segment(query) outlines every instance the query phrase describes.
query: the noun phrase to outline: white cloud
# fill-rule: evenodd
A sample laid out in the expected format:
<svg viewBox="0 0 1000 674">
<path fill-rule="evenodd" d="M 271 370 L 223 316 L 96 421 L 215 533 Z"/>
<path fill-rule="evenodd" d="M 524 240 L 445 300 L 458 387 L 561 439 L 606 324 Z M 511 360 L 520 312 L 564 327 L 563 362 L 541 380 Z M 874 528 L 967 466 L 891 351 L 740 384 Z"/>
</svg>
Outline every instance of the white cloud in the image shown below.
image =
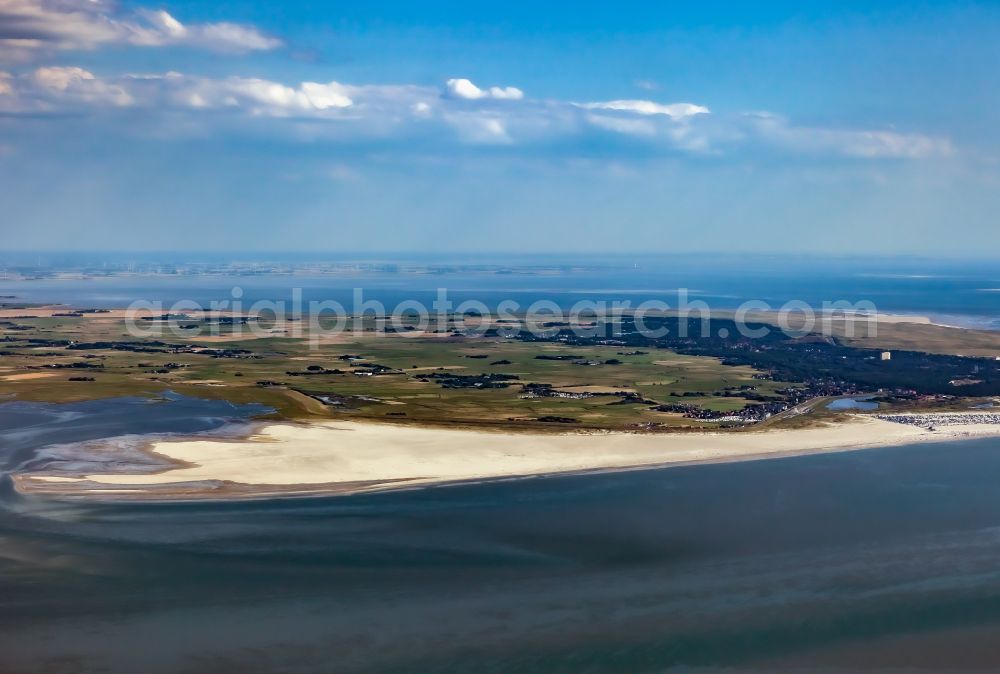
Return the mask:
<svg viewBox="0 0 1000 674">
<path fill-rule="evenodd" d="M 169 83 L 175 100 L 183 105 L 183 101 L 198 101 L 193 107 L 242 107 L 254 113 L 272 116 L 283 116 L 289 114 L 318 112 L 349 107 L 353 102 L 344 86 L 336 82 L 322 83 L 304 82 L 296 87 L 262 79 L 233 77 L 220 80 L 174 76 Z"/>
<path fill-rule="evenodd" d="M 420 118 L 426 118 L 432 116 L 433 109 L 429 103 L 423 101 L 419 101 L 411 105 L 410 109 L 414 116 Z"/>
<path fill-rule="evenodd" d="M 873 159 L 885 158 L 918 159 L 936 156 L 948 156 L 955 152 L 949 140 L 919 134 L 880 130 L 864 130 L 794 126 L 782 117 L 768 113 L 754 113 L 747 116 L 753 137 L 772 146 L 799 153 L 820 154 L 835 154 L 850 157 Z"/>
<path fill-rule="evenodd" d="M 710 111 L 707 107 L 690 103 L 661 103 L 645 100 L 612 100 L 599 102 L 577 103 L 576 107 L 589 111 L 585 118 L 588 124 L 603 130 L 644 139 L 657 144 L 689 152 L 705 153 L 712 150 L 713 135 L 719 131 L 719 126 L 710 127 L 697 124 L 699 118 L 710 118 Z"/>
<path fill-rule="evenodd" d="M 494 115 L 469 114 L 465 112 L 447 113 L 444 120 L 458 132 L 461 139 L 467 142 L 486 145 L 505 144 L 511 143 L 512 139 L 509 134 L 507 121 Z"/>
<path fill-rule="evenodd" d="M 256 116 L 275 117 L 319 115 L 353 106 L 349 87 L 335 82 L 324 83 L 306 82 L 293 86 L 257 78 L 230 78 L 218 79 L 194 77 L 172 72 L 161 75 L 131 76 L 107 79 L 97 77 L 93 73 L 79 67 L 44 67 L 19 77 L 1 81 L 8 94 L 0 100 L 0 109 L 9 112 L 77 112 L 105 104 L 166 110 L 232 109 Z"/>
<path fill-rule="evenodd" d="M 163 137 L 187 133 L 248 133 L 358 142 L 365 139 L 426 139 L 439 148 L 453 143 L 518 146 L 553 143 L 571 153 L 575 141 L 598 135 L 627 137 L 631 152 L 639 142 L 652 150 L 718 155 L 766 151 L 800 155 L 841 156 L 862 159 L 898 158 L 911 160 L 950 155 L 955 150 L 947 139 L 889 130 L 801 127 L 773 114 L 713 115 L 704 106 L 687 103 L 656 103 L 649 101 L 612 101 L 582 104 L 556 100 L 504 99 L 502 104 L 489 104 L 496 95 L 453 79 L 446 86 L 456 94 L 442 97 L 440 88 L 414 85 L 354 85 L 333 81 L 290 84 L 259 78 L 238 77 L 212 78 L 175 73 L 103 77 L 80 67 L 40 67 L 29 73 L 13 74 L 0 71 L 0 113 L 37 115 L 70 113 L 79 117 L 109 115 L 116 109 L 142 109 L 143 115 L 129 115 L 126 128 Z"/>
<path fill-rule="evenodd" d="M 131 45 L 156 47 L 177 44 L 184 44 L 219 51 L 243 52 L 274 49 L 281 46 L 281 40 L 264 34 L 254 27 L 226 22 L 184 25 L 163 9 L 156 11 L 141 11 L 136 14 L 136 20 L 118 22 L 124 28 L 120 36 Z"/>
<path fill-rule="evenodd" d="M 661 104 L 646 100 L 612 100 L 613 101 L 583 103 L 579 106 L 590 110 L 605 110 L 638 114 L 643 115 L 664 115 L 676 119 L 702 114 L 709 114 L 710 110 L 706 107 L 689 103 L 683 103 Z"/>
<path fill-rule="evenodd" d="M 523 92 L 515 87 L 491 87 L 485 90 L 478 87 L 468 79 L 462 78 L 456 78 L 447 80 L 446 85 L 447 93 L 452 97 L 467 100 L 493 99 L 498 100 L 521 100 L 524 96 Z"/>
<path fill-rule="evenodd" d="M 643 119 L 616 117 L 592 114 L 587 116 L 587 121 L 591 124 L 600 128 L 618 133 L 643 136 L 654 136 L 657 132 L 657 126 L 649 120 Z"/>
<path fill-rule="evenodd" d="M 38 91 L 53 93 L 66 100 L 89 105 L 97 105 L 130 106 L 134 101 L 130 94 L 121 86 L 98 79 L 89 71 L 76 67 L 47 67 L 37 69 L 31 76 Z"/>
<path fill-rule="evenodd" d="M 352 99 L 345 93 L 347 88 L 336 82 L 331 82 L 324 84 L 309 82 L 305 82 L 300 87 L 312 106 L 320 111 L 330 108 L 342 108 L 352 105 Z"/>
<path fill-rule="evenodd" d="M 159 47 L 173 45 L 183 45 L 223 52 L 244 52 L 275 49 L 281 45 L 281 41 L 265 34 L 255 27 L 224 22 L 185 25 L 164 10 L 124 13 L 115 5 L 103 0 L 0 0 L 0 61 L 27 61 L 54 50 L 90 50 L 109 45 L 129 45 L 141 47 Z"/>
<path fill-rule="evenodd" d="M 34 74 L 35 81 L 42 87 L 54 89 L 61 91 L 67 90 L 71 84 L 86 80 L 91 81 L 95 79 L 93 74 L 83 69 L 76 67 L 48 67 L 37 69 Z"/>
</svg>

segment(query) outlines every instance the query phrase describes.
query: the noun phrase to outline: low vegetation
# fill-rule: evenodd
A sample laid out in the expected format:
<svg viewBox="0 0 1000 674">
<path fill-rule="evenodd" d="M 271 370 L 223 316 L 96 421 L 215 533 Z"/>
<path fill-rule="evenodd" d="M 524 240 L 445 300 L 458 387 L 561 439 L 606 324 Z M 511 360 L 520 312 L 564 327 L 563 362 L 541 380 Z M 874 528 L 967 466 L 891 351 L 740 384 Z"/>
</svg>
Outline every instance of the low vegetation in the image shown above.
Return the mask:
<svg viewBox="0 0 1000 674">
<path fill-rule="evenodd" d="M 225 325 L 222 334 L 143 340 L 128 336 L 121 318 L 103 313 L 76 311 L 50 316 L 8 318 L 0 322 L 0 395 L 34 400 L 63 401 L 156 393 L 167 388 L 184 394 L 270 405 L 280 417 L 368 418 L 399 422 L 484 426 L 637 430 L 742 427 L 755 423 L 801 425 L 806 409 L 810 420 L 825 416 L 819 398 L 881 390 L 886 405 L 938 404 L 968 396 L 1000 393 L 999 363 L 989 359 L 899 351 L 886 363 L 871 349 L 859 348 L 848 340 L 807 335 L 794 340 L 780 334 L 753 342 L 740 338 L 731 321 L 712 322 L 707 338 L 681 338 L 677 319 L 660 318 L 673 336 L 651 339 L 638 334 L 627 320 L 620 335 L 579 338 L 563 324 L 538 337 L 524 332 L 512 338 L 493 328 L 483 336 L 467 335 L 462 316 L 444 333 L 374 334 L 332 336 L 314 349 L 306 340 L 289 337 L 284 325 L 269 326 L 274 336 L 245 339 L 231 333 L 241 322 L 214 320 L 213 330 Z M 197 327 L 200 320 L 185 315 L 184 320 Z M 697 334 L 701 327 L 691 324 L 688 334 Z"/>
</svg>

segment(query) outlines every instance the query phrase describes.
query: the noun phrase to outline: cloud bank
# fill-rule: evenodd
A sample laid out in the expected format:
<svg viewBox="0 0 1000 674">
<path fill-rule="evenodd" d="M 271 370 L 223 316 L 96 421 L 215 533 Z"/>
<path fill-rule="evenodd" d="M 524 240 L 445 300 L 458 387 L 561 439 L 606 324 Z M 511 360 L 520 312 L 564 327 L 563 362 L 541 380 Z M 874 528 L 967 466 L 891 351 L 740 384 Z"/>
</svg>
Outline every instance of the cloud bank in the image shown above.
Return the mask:
<svg viewBox="0 0 1000 674">
<path fill-rule="evenodd" d="M 645 116 L 654 115 L 664 115 L 676 119 L 702 114 L 707 114 L 711 111 L 706 107 L 687 103 L 661 104 L 646 100 L 612 100 L 614 101 L 583 103 L 579 105 L 585 109 L 598 110 L 607 110 L 634 113 Z"/>
<path fill-rule="evenodd" d="M 188 46 L 212 51 L 242 53 L 279 48 L 283 42 L 265 34 L 253 26 L 224 22 L 186 25 L 164 10 L 140 10 L 126 12 L 106 0 L 0 0 L 0 62 L 25 62 L 62 50 L 93 50 L 105 46 L 124 45 L 138 47 Z"/>
<path fill-rule="evenodd" d="M 502 100 L 521 100 L 524 96 L 522 91 L 515 87 L 500 87 L 494 86 L 487 89 L 481 89 L 468 79 L 464 78 L 453 78 L 446 81 L 446 87 L 449 94 L 455 98 L 469 100 L 491 99 Z"/>
<path fill-rule="evenodd" d="M 17 74 L 0 71 L 0 115 L 37 117 L 73 115 L 98 118 L 138 109 L 143 114 L 130 116 L 135 133 L 154 127 L 161 138 L 181 116 L 186 133 L 193 128 L 224 133 L 252 132 L 307 139 L 352 140 L 421 138 L 440 146 L 449 144 L 527 146 L 605 139 L 625 143 L 629 148 L 719 156 L 746 146 L 760 146 L 775 152 L 874 159 L 884 158 L 917 159 L 950 154 L 954 149 L 946 139 L 890 130 L 801 127 L 778 115 L 761 113 L 719 116 L 706 106 L 685 102 L 664 103 L 648 100 L 622 100 L 582 102 L 530 98 L 513 86 L 481 88 L 468 79 L 448 79 L 441 88 L 412 85 L 355 85 L 335 81 L 287 83 L 248 77 L 211 78 L 174 72 L 104 77 L 76 66 L 48 66 Z"/>
<path fill-rule="evenodd" d="M 283 42 L 253 26 L 226 22 L 185 24 L 165 10 L 129 9 L 108 0 L 0 0 L 0 114 L 8 126 L 20 119 L 74 119 L 101 124 L 117 133 L 148 134 L 163 139 L 188 135 L 252 135 L 308 141 L 364 142 L 377 140 L 381 149 L 394 146 L 398 152 L 417 145 L 425 152 L 444 151 L 461 146 L 504 147 L 531 153 L 535 147 L 569 155 L 600 151 L 626 156 L 672 152 L 718 158 L 744 149 L 777 153 L 849 157 L 857 159 L 918 159 L 949 155 L 954 151 L 948 139 L 887 129 L 803 127 L 775 113 L 719 114 L 701 103 L 636 99 L 575 101 L 531 97 L 511 84 L 482 86 L 463 76 L 446 79 L 440 87 L 406 84 L 351 84 L 335 80 L 288 82 L 249 76 L 211 77 L 170 71 L 141 74 L 100 74 L 76 65 L 41 65 L 58 55 L 113 46 L 139 48 L 183 46 L 219 52 L 244 53 L 277 49 Z"/>
</svg>

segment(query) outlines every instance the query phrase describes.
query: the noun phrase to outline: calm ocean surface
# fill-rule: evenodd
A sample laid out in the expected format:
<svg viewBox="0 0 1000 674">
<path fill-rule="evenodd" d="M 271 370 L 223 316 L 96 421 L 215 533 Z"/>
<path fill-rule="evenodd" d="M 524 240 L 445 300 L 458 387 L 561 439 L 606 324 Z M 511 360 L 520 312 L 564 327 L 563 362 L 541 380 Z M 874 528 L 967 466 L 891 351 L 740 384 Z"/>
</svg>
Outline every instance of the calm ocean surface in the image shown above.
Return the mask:
<svg viewBox="0 0 1000 674">
<path fill-rule="evenodd" d="M 542 298 L 568 308 L 579 300 L 630 300 L 633 306 L 647 300 L 660 300 L 677 307 L 679 287 L 689 290 L 691 299 L 703 300 L 716 309 L 733 309 L 746 300 L 762 300 L 777 308 L 789 300 L 802 300 L 819 309 L 824 301 L 872 301 L 881 311 L 930 315 L 946 324 L 1000 329 L 1000 265 L 993 263 L 950 263 L 897 260 L 876 261 L 749 258 L 745 261 L 694 257 L 679 259 L 636 258 L 602 266 L 600 261 L 588 260 L 585 266 L 551 263 L 546 273 L 525 273 L 524 267 L 513 267 L 510 273 L 476 273 L 462 270 L 427 273 L 363 272 L 356 275 L 115 277 L 69 280 L 0 281 L 0 295 L 11 295 L 22 301 L 66 303 L 82 307 L 123 307 L 136 300 L 160 301 L 168 306 L 180 300 L 191 300 L 205 307 L 213 300 L 232 300 L 231 289 L 240 286 L 245 307 L 259 300 L 291 300 L 293 288 L 301 288 L 303 300 L 335 300 L 350 308 L 355 288 L 363 288 L 363 299 L 380 301 L 390 309 L 403 300 L 417 300 L 430 306 L 438 288 L 445 288 L 456 303 L 474 298 L 494 308 L 501 300 L 514 300 L 524 308 Z"/>
<path fill-rule="evenodd" d="M 1000 655 L 1000 441 L 988 439 L 795 458 L 583 476 L 543 478 L 349 497 L 196 504 L 63 503 L 14 494 L 5 478 L 0 499 L 0 672 L 657 672 L 672 671 L 998 671 Z M 133 433 L 135 423 L 161 431 L 205 431 L 260 411 L 176 398 L 156 404 L 125 400 L 60 406 L 0 404 L 0 441 L 8 470 L 46 443 Z M 46 418 L 63 424 L 63 431 L 44 431 Z"/>
</svg>

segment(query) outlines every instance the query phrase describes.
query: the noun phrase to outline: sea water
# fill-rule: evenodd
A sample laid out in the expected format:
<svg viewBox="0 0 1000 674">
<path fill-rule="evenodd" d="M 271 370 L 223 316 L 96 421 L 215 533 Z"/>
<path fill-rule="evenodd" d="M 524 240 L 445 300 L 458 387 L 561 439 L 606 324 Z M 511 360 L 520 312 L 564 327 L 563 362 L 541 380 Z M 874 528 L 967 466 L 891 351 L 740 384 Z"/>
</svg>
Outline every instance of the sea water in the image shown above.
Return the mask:
<svg viewBox="0 0 1000 674">
<path fill-rule="evenodd" d="M 872 302 L 881 312 L 926 315 L 943 324 L 1000 330 L 1000 264 L 896 259 L 783 258 L 762 256 L 728 257 L 722 254 L 713 256 L 658 256 L 555 258 L 537 256 L 497 261 L 483 270 L 469 269 L 467 261 L 457 259 L 448 264 L 425 259 L 356 273 L 318 274 L 302 271 L 292 274 L 120 276 L 88 278 L 0 281 L 0 295 L 10 295 L 25 303 L 66 303 L 77 307 L 122 308 L 137 300 L 162 302 L 167 308 L 183 299 L 207 307 L 213 301 L 233 300 L 232 289 L 238 287 L 244 308 L 260 300 L 292 302 L 293 289 L 301 289 L 302 302 L 333 300 L 350 309 L 359 288 L 364 299 L 383 303 L 389 311 L 402 301 L 415 300 L 429 307 L 443 287 L 454 304 L 475 299 L 494 309 L 503 300 L 517 301 L 522 310 L 542 299 L 568 309 L 579 301 L 629 301 L 633 307 L 655 299 L 676 308 L 681 300 L 677 290 L 685 289 L 689 301 L 703 301 L 715 310 L 730 310 L 749 300 L 763 301 L 775 309 L 794 299 L 820 309 L 825 301 Z"/>
<path fill-rule="evenodd" d="M 840 672 L 861 667 L 945 669 L 955 662 L 988 671 L 1000 665 L 1000 569 L 1000 440 L 983 439 L 736 463 L 505 481 L 357 496 L 234 502 L 162 503 L 63 501 L 19 495 L 4 484 L 0 514 L 0 671 L 60 671 L 163 672 L 529 672 L 798 671 L 812 666 Z M 27 405 L 13 411 L 32 421 L 51 411 Z"/>
</svg>

